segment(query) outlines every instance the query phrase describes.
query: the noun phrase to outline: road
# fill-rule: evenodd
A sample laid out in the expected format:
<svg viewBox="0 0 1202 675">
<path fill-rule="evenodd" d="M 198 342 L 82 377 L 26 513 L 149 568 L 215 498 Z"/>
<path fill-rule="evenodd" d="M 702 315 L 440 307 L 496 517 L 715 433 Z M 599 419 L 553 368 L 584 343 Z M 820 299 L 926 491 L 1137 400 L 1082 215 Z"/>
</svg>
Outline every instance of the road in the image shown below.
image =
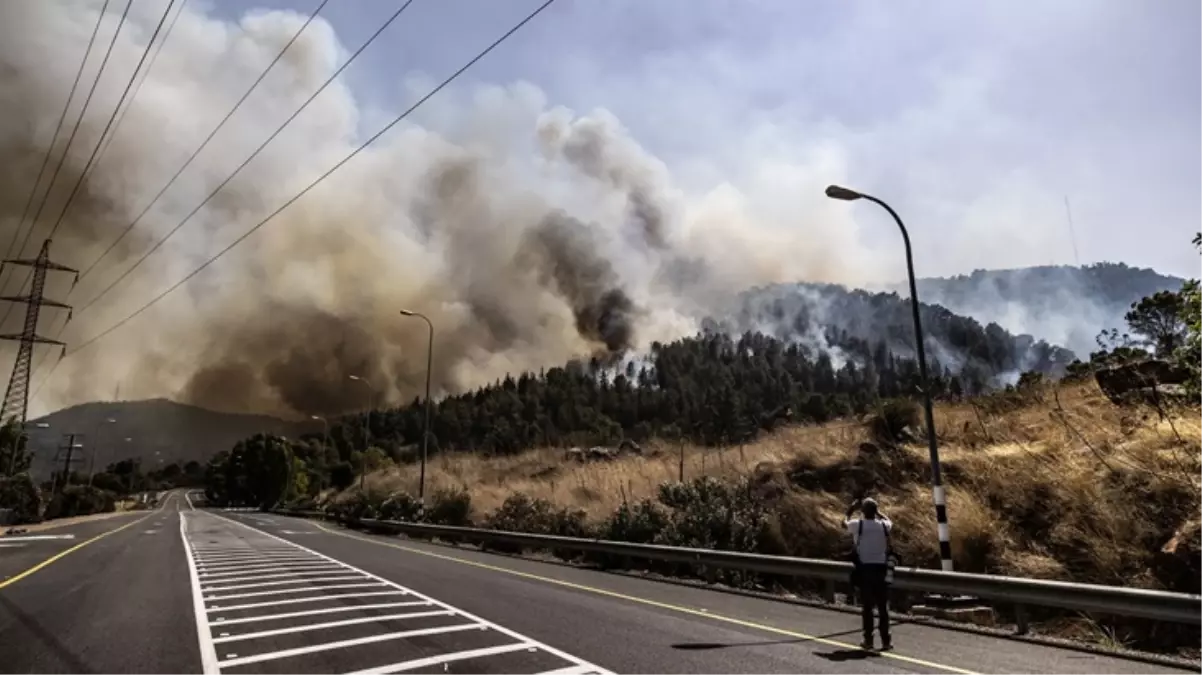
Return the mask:
<svg viewBox="0 0 1202 675">
<path fill-rule="evenodd" d="M 253 513 L 193 510 L 181 493 L 173 493 L 159 510 L 54 530 L 76 536 L 0 551 L 0 603 L 0 672 L 196 672 L 219 673 L 425 672 L 604 673 L 608 672 L 845 673 L 1176 673 L 1170 668 L 919 625 L 899 625 L 893 630 L 897 651 L 873 656 L 857 650 L 858 616 L 547 563 L 347 531 L 310 521 Z"/>
</svg>

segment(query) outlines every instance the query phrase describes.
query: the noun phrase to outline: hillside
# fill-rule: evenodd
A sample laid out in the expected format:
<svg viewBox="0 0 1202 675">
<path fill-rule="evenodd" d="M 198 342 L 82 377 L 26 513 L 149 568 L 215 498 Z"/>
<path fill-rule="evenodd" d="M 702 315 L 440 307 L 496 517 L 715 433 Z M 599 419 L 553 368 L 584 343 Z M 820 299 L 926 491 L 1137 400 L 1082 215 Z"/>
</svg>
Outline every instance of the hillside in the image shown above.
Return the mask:
<svg viewBox="0 0 1202 675">
<path fill-rule="evenodd" d="M 1044 385 L 963 402 L 938 404 L 935 417 L 949 499 L 954 558 L 958 570 L 1199 592 L 1200 561 L 1198 407 L 1172 410 L 1163 420 L 1154 410 L 1116 407 L 1090 382 Z M 849 500 L 856 494 L 873 493 L 898 525 L 897 544 L 907 565 L 938 567 L 925 441 L 917 436 L 892 449 L 864 423 L 840 419 L 824 425 L 785 427 L 751 442 L 717 448 L 653 440 L 642 453 L 594 463 L 565 462 L 563 449 L 541 448 L 509 456 L 439 455 L 428 466 L 426 494 L 467 492 L 474 522 L 486 524 L 491 514 L 517 513 L 514 499 L 545 500 L 546 506 L 519 509 L 528 516 L 543 512 L 554 523 L 558 511 L 581 514 L 581 526 L 594 533 L 614 527 L 625 504 L 640 505 L 620 518 L 671 521 L 640 511 L 648 507 L 667 513 L 682 506 L 664 489 L 683 476 L 687 483 L 706 476 L 731 486 L 731 494 L 752 500 L 737 506 L 745 527 L 764 529 L 747 541 L 763 552 L 832 559 L 842 557 L 845 536 L 838 524 Z M 406 463 L 378 470 L 366 478 L 367 493 L 375 499 L 415 489 L 418 466 Z M 645 531 L 639 540 L 702 546 L 708 542 L 674 541 L 669 527 L 656 537 Z M 360 500 L 355 487 L 332 501 Z M 711 516 L 702 511 L 688 511 L 695 520 Z M 727 499 L 713 485 L 713 500 Z M 531 520 L 522 529 L 540 526 Z"/>
<path fill-rule="evenodd" d="M 927 278 L 918 280 L 919 297 L 923 302 L 941 305 L 957 314 L 970 316 L 984 323 L 994 322 L 1011 332 L 1026 333 L 1073 350 L 1083 359 L 1097 347 L 1095 338 L 1103 330 L 1123 327 L 1124 315 L 1132 303 L 1162 290 L 1179 291 L 1185 279 L 1161 274 L 1151 269 L 1131 267 L 1121 263 L 1099 263 L 1085 266 L 1047 266 L 1002 270 L 976 270 L 970 274 L 946 278 Z M 899 284 L 895 290 L 904 291 L 904 284 Z"/>
<path fill-rule="evenodd" d="M 265 432 L 288 436 L 312 430 L 312 424 L 303 425 L 265 416 L 220 413 L 163 399 L 141 401 L 91 402 L 60 410 L 29 422 L 30 446 L 34 453 L 33 474 L 39 478 L 48 476 L 56 447 L 63 442 L 63 434 L 78 433 L 77 442 L 84 445 L 84 461 L 73 464 L 77 470 L 86 471 L 98 433 L 100 453 L 96 461 L 97 472 L 109 463 L 128 458 L 139 458 L 148 471 L 158 462 L 183 464 L 190 460 L 205 462 L 220 450 L 226 450 L 239 440 L 253 434 Z M 49 424 L 49 428 L 36 428 L 39 423 Z"/>
</svg>

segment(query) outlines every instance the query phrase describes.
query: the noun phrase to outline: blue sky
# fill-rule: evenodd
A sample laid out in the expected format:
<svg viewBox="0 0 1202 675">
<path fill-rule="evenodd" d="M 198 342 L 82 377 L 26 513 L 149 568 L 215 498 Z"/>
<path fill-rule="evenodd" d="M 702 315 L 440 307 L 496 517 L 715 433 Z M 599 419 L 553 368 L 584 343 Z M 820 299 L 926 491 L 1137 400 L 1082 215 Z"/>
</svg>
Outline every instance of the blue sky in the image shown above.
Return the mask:
<svg viewBox="0 0 1202 675">
<path fill-rule="evenodd" d="M 1119 260 L 1181 275 L 1198 274 L 1198 257 L 1187 245 L 1200 220 L 1200 35 L 1202 4 L 1189 0 L 1056 0 L 1044 3 L 924 1 L 891 2 L 659 0 L 653 2 L 561 0 L 461 81 L 459 90 L 527 81 L 543 90 L 548 103 L 586 112 L 602 107 L 613 113 L 639 142 L 667 164 L 677 184 L 703 191 L 730 182 L 754 200 L 764 171 L 812 166 L 819 156 L 844 168 L 845 179 L 892 202 L 911 226 L 921 273 L 947 274 L 985 267 L 1074 262 L 1064 199 L 1070 199 L 1081 261 Z M 347 73 L 362 106 L 384 112 L 410 102 L 414 90 L 407 83 L 445 75 L 538 4 L 529 0 L 418 0 Z M 380 0 L 335 0 L 322 12 L 348 50 L 358 46 L 400 3 Z M 862 229 L 859 236 L 894 245 L 888 222 L 866 205 L 849 205 Z M 309 12 L 314 0 L 258 0 L 253 6 Z M 214 10 L 233 19 L 248 3 L 220 0 Z"/>
</svg>

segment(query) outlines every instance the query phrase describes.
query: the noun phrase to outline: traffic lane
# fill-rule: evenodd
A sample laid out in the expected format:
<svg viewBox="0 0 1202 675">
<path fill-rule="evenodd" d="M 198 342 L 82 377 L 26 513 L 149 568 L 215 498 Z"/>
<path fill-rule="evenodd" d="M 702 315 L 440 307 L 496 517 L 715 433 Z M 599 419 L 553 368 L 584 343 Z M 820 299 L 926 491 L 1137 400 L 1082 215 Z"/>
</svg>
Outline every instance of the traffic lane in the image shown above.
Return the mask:
<svg viewBox="0 0 1202 675">
<path fill-rule="evenodd" d="M 211 653 L 211 670 L 225 673 L 348 672 L 368 669 L 409 670 L 431 667 L 441 672 L 540 672 L 575 667 L 581 672 L 599 672 L 595 667 L 431 598 L 421 596 L 402 586 L 287 541 L 212 514 L 189 511 L 183 527 L 194 567 L 201 654 Z M 264 518 L 257 514 L 247 516 L 248 521 Z"/>
<path fill-rule="evenodd" d="M 128 524 L 138 518 L 147 516 L 149 512 L 131 512 L 98 520 L 86 521 L 25 535 L 0 535 L 0 585 L 21 573 L 63 552 L 99 536 Z"/>
<path fill-rule="evenodd" d="M 866 654 L 852 645 L 859 640 L 858 619 L 847 617 L 841 624 L 829 622 L 811 635 L 823 641 L 817 643 L 796 632 L 786 635 L 681 612 L 575 588 L 554 585 L 540 579 L 513 576 L 432 557 L 405 553 L 373 543 L 324 532 L 307 521 L 277 517 L 273 533 L 392 580 L 401 581 L 420 593 L 434 595 L 448 603 L 615 672 L 724 672 L 943 673 L 949 669 Z M 720 594 L 702 592 L 705 610 L 717 611 Z M 482 559 L 492 563 L 509 560 L 485 555 Z M 440 554 L 461 552 L 431 547 Z M 651 583 L 657 591 L 674 587 Z M 534 564 L 538 573 L 551 566 Z M 249 523 L 243 514 L 233 516 Z M 583 576 L 579 582 L 596 581 Z M 564 568 L 566 572 L 588 572 Z"/>
<path fill-rule="evenodd" d="M 180 538 L 178 513 L 150 513 L 142 520 L 59 559 L 54 563 L 0 591 L 0 671 L 25 673 L 64 672 L 86 673 L 149 672 L 200 672 L 187 567 Z"/>
<path fill-rule="evenodd" d="M 319 543 L 335 538 L 354 543 L 358 537 L 360 547 L 370 546 L 394 554 L 349 553 L 367 556 L 383 569 L 391 566 L 395 573 L 413 577 L 413 584 L 430 579 L 449 586 L 454 593 L 493 588 L 518 589 L 516 593 L 537 593 L 545 586 L 544 604 L 552 608 L 562 604 L 586 604 L 597 608 L 601 619 L 610 614 L 626 615 L 621 605 L 639 604 L 656 616 L 683 616 L 686 623 L 722 624 L 739 628 L 738 622 L 749 622 L 768 629 L 754 628 L 747 633 L 762 639 L 780 630 L 817 637 L 843 635 L 830 640 L 843 645 L 812 641 L 801 643 L 814 656 L 827 660 L 825 671 L 830 669 L 829 659 L 850 658 L 860 671 L 870 662 L 890 661 L 886 667 L 924 670 L 920 664 L 896 661 L 900 656 L 947 667 L 931 669 L 937 672 L 956 668 L 978 672 L 1151 673 L 1180 673 L 1177 669 L 1130 660 L 915 624 L 900 624 L 892 629 L 897 652 L 880 657 L 862 657 L 845 653 L 858 640 L 858 615 L 605 573 L 561 565 L 512 558 L 389 537 L 373 536 L 339 529 L 339 534 L 293 536 L 321 551 Z M 315 522 L 277 517 L 279 531 L 321 530 Z M 571 631 L 559 631 L 558 624 L 543 627 L 552 634 L 546 639 L 554 645 L 556 637 L 574 637 Z M 740 650 L 711 644 L 683 648 L 704 652 Z M 522 631 L 542 640 L 545 634 L 528 627 Z M 647 614 L 633 614 L 629 620 L 651 620 Z M 421 553 L 410 553 L 380 544 L 399 546 Z M 581 658 L 590 659 L 594 654 L 576 649 Z M 777 632 L 776 639 L 791 637 Z M 648 665 L 634 669 L 647 672 Z M 355 550 L 345 545 L 338 550 Z"/>
</svg>

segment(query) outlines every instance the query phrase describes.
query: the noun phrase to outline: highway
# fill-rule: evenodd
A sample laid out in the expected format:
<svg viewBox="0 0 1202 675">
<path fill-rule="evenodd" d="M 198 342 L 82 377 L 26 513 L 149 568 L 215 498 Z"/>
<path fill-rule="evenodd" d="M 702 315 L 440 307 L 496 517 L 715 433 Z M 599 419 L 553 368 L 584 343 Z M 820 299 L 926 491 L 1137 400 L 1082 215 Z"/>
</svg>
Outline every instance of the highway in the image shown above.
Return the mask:
<svg viewBox="0 0 1202 675">
<path fill-rule="evenodd" d="M 349 531 L 327 524 L 267 514 L 196 509 L 177 491 L 159 509 L 44 531 L 72 538 L 27 540 L 20 546 L 0 547 L 0 672 L 78 672 L 323 673 L 327 672 L 790 673 L 1177 673 L 1172 668 L 927 626 L 903 624 L 894 627 L 895 652 L 869 655 L 856 649 L 859 619 L 856 615 L 528 560 Z M 0 544 L 20 544 L 20 537 L 0 537 Z"/>
</svg>

